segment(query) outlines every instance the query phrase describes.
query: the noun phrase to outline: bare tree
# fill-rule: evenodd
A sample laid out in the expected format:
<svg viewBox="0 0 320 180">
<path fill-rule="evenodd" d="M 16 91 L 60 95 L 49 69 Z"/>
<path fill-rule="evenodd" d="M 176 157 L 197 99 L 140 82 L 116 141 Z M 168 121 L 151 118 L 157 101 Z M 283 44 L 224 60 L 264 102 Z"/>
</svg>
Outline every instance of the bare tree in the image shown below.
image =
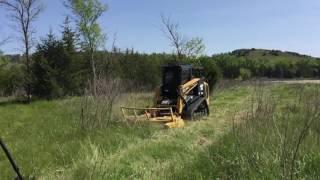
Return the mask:
<svg viewBox="0 0 320 180">
<path fill-rule="evenodd" d="M 181 60 L 183 57 L 183 47 L 186 42 L 185 38 L 182 36 L 179 30 L 179 24 L 174 22 L 172 22 L 170 18 L 163 15 L 161 15 L 162 22 L 164 26 L 164 27 L 162 30 L 166 36 L 170 41 L 171 42 L 171 46 L 175 48 L 176 54 L 176 60 Z"/>
<path fill-rule="evenodd" d="M 30 51 L 32 47 L 32 36 L 35 32 L 33 28 L 32 29 L 32 24 L 37 18 L 43 9 L 43 7 L 41 3 L 40 5 L 40 0 L 0 0 L 0 6 L 2 6 L 6 8 L 10 13 L 11 20 L 15 23 L 18 31 L 22 34 L 21 37 L 22 42 L 23 40 L 24 48 L 24 53 L 26 61 L 25 87 L 27 95 L 28 101 L 32 100 L 31 99 L 31 71 L 30 66 L 31 62 L 30 55 Z"/>
<path fill-rule="evenodd" d="M 196 37 L 189 40 L 183 36 L 181 32 L 180 33 L 180 28 L 178 23 L 171 21 L 171 19 L 170 18 L 163 15 L 161 15 L 161 18 L 163 26 L 162 30 L 171 43 L 171 46 L 174 47 L 176 56 L 176 60 L 181 60 L 185 57 L 188 57 L 195 58 L 203 53 L 205 46 L 202 38 Z"/>
</svg>

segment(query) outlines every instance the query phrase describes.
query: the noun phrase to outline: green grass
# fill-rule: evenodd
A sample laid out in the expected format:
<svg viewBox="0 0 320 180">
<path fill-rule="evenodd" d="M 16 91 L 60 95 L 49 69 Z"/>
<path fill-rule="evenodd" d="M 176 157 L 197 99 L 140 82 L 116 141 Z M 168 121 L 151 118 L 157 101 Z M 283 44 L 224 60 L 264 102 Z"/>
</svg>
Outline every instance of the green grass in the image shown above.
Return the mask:
<svg viewBox="0 0 320 180">
<path fill-rule="evenodd" d="M 79 128 L 79 108 L 77 99 L 63 99 L 65 100 L 47 101 L 40 101 L 34 102 L 28 105 L 18 104 L 10 104 L 0 106 L 0 135 L 6 142 L 17 162 L 21 167 L 24 175 L 37 177 L 61 171 L 70 167 L 74 161 L 80 158 L 82 148 L 93 143 L 99 144 L 102 148 L 111 153 L 126 146 L 127 143 L 136 141 L 139 139 L 148 137 L 152 133 L 151 128 L 145 128 L 142 126 L 129 126 L 124 123 L 113 123 L 110 127 L 92 132 L 86 132 Z M 7 162 L 7 159 L 0 152 L 0 168 L 1 170 L 0 179 L 6 178 L 7 179 L 14 177 L 14 173 Z"/>
<path fill-rule="evenodd" d="M 0 105 L 0 134 L 5 140 L 25 176 L 33 176 L 39 179 L 198 179 L 219 178 L 226 179 L 233 178 L 238 179 L 257 178 L 261 174 L 251 170 L 251 166 L 245 163 L 239 163 L 245 153 L 252 149 L 240 148 L 235 144 L 233 125 L 233 119 L 241 119 L 235 124 L 239 133 L 248 118 L 244 115 L 252 108 L 253 96 L 257 94 L 254 85 L 242 85 L 216 91 L 210 99 L 210 117 L 194 122 L 187 122 L 186 127 L 179 129 L 164 129 L 160 126 L 155 126 L 148 124 L 139 124 L 135 125 L 122 122 L 113 122 L 109 127 L 92 131 L 87 131 L 79 129 L 79 107 L 77 98 L 52 101 L 37 101 L 28 105 L 14 104 Z M 126 94 L 119 99 L 115 106 L 113 119 L 120 119 L 119 107 L 123 105 L 132 106 L 146 106 L 152 104 L 152 93 L 142 93 L 138 94 Z M 295 101 L 298 86 L 290 85 L 277 85 L 265 87 L 265 91 L 276 95 L 282 99 L 277 112 L 283 112 L 286 104 Z M 317 151 L 313 151 L 305 156 L 305 177 L 316 177 L 310 175 L 318 167 L 319 157 Z M 0 179 L 11 179 L 15 176 L 5 157 L 0 152 Z M 263 128 L 256 128 L 255 133 L 262 135 Z M 262 155 L 269 152 L 259 148 L 257 152 Z M 307 87 L 310 91 L 318 86 L 314 85 Z M 256 137 L 257 146 L 261 145 L 258 136 Z M 280 177 L 276 176 L 263 176 L 267 178 Z M 309 139 L 311 144 L 315 139 Z M 270 164 L 261 167 L 268 168 Z M 274 131 L 265 131 L 266 134 Z"/>
<path fill-rule="evenodd" d="M 233 119 L 239 123 L 235 125 L 234 129 L 227 133 L 216 143 L 211 144 L 204 153 L 199 153 L 196 159 L 184 167 L 182 171 L 175 174 L 171 177 L 176 177 L 190 179 L 287 179 L 320 179 L 320 145 L 319 140 L 320 136 L 319 115 L 316 115 L 320 109 L 319 102 L 320 98 L 319 89 L 320 85 L 278 85 L 270 87 L 260 87 L 254 91 L 253 99 L 255 112 L 252 112 L 250 108 L 242 114 L 239 119 Z M 315 121 L 310 128 L 306 132 L 306 136 L 301 144 L 296 157 L 293 162 L 293 155 L 305 122 L 313 118 Z M 256 98 L 263 98 L 260 104 Z M 261 109 L 256 109 L 258 105 Z"/>
</svg>

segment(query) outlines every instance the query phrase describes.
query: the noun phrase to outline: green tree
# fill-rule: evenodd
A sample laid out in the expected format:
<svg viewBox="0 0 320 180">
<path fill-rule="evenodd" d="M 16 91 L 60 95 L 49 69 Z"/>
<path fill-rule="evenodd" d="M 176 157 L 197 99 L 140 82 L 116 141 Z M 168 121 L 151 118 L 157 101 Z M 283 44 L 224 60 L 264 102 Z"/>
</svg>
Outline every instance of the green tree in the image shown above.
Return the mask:
<svg viewBox="0 0 320 180">
<path fill-rule="evenodd" d="M 61 73 L 61 78 L 64 88 L 67 93 L 68 94 L 72 95 L 73 94 L 79 94 L 80 84 L 81 84 L 83 80 L 81 79 L 82 75 L 82 69 L 84 68 L 81 56 L 82 55 L 78 53 L 79 39 L 79 35 L 73 30 L 71 26 L 71 22 L 69 16 L 66 16 L 62 26 L 62 41 L 64 49 L 64 59 L 65 65 Z"/>
<path fill-rule="evenodd" d="M 78 30 L 82 38 L 82 45 L 85 50 L 89 53 L 92 72 L 94 94 L 96 94 L 96 86 L 97 72 L 96 68 L 94 55 L 98 48 L 103 43 L 105 39 L 105 35 L 102 31 L 98 23 L 98 20 L 107 9 L 107 5 L 102 3 L 98 0 L 67 0 L 65 4 L 69 8 L 71 9 L 74 15 L 77 25 Z"/>
<path fill-rule="evenodd" d="M 59 40 L 50 32 L 46 38 L 42 39 L 40 44 L 37 45 L 37 50 L 34 55 L 34 63 L 32 68 L 33 76 L 33 90 L 34 94 L 40 97 L 47 98 L 49 99 L 62 96 L 66 94 L 67 90 L 66 86 L 68 86 L 69 80 L 69 63 L 65 53 L 63 42 Z"/>
<path fill-rule="evenodd" d="M 70 53 L 76 53 L 77 49 L 78 49 L 79 41 L 79 35 L 72 29 L 71 24 L 70 17 L 68 16 L 66 16 L 62 26 L 63 31 L 62 32 L 62 39 L 65 50 Z"/>
<path fill-rule="evenodd" d="M 185 50 L 186 56 L 190 58 L 195 59 L 202 55 L 203 55 L 205 49 L 205 45 L 202 38 L 196 37 L 195 37 L 186 42 L 185 46 Z"/>
<path fill-rule="evenodd" d="M 32 86 L 33 94 L 41 98 L 45 98 L 50 99 L 60 96 L 61 93 L 54 77 L 55 76 L 53 75 L 57 73 L 49 66 L 49 63 L 45 57 L 43 57 L 41 53 L 36 53 L 34 57 L 34 62 L 32 67 L 33 77 Z"/>
</svg>

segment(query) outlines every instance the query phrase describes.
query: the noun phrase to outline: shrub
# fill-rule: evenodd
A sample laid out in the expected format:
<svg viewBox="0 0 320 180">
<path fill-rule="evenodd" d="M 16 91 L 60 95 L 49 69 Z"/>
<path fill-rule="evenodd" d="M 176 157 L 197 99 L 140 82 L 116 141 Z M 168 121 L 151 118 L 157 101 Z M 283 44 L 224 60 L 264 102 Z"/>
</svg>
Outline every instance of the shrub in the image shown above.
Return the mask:
<svg viewBox="0 0 320 180">
<path fill-rule="evenodd" d="M 85 90 L 85 95 L 81 99 L 81 108 L 80 121 L 80 125 L 82 129 L 90 130 L 98 128 L 103 128 L 108 126 L 113 121 L 118 119 L 112 119 L 112 110 L 116 99 L 120 94 L 122 89 L 120 81 L 118 79 L 109 77 L 110 78 L 100 78 L 95 80 L 96 88 L 97 89 L 93 89 L 92 82 L 90 82 Z"/>
<path fill-rule="evenodd" d="M 250 70 L 245 68 L 240 68 L 240 73 L 239 78 L 242 80 L 247 80 L 251 78 L 252 76 L 252 74 Z"/>
<path fill-rule="evenodd" d="M 205 77 L 208 81 L 210 88 L 212 89 L 217 82 L 218 80 L 222 78 L 222 74 L 220 68 L 219 68 L 214 60 L 206 57 L 203 57 L 199 59 L 201 65 L 204 69 L 204 73 Z"/>
<path fill-rule="evenodd" d="M 4 59 L 0 60 L 0 95 L 8 96 L 15 95 L 18 91 L 18 90 L 22 89 L 23 83 L 23 74 L 22 65 L 18 64 L 14 64 Z"/>
</svg>

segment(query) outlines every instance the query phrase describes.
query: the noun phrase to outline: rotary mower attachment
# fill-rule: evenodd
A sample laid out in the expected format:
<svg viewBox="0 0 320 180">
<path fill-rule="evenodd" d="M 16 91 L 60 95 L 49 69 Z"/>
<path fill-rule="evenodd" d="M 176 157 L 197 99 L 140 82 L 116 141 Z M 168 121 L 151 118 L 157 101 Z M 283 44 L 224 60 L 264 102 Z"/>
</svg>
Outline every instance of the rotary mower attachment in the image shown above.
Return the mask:
<svg viewBox="0 0 320 180">
<path fill-rule="evenodd" d="M 179 128 L 184 127 L 184 122 L 181 117 L 173 113 L 173 112 L 172 108 L 139 108 L 125 107 L 121 107 L 121 110 L 124 118 L 130 122 L 136 122 L 147 121 L 151 122 L 162 123 L 168 128 Z"/>
</svg>

